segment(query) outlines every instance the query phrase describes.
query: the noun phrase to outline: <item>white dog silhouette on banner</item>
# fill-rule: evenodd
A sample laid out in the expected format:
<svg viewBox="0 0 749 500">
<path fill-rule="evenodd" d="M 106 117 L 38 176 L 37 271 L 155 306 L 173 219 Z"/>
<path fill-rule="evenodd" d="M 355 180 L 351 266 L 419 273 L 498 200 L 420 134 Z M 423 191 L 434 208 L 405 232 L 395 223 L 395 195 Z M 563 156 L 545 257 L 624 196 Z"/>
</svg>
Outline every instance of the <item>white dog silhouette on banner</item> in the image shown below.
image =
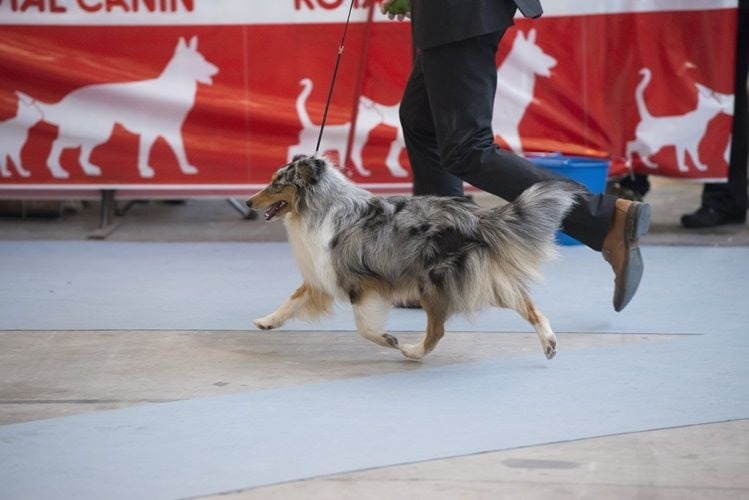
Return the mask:
<svg viewBox="0 0 749 500">
<path fill-rule="evenodd" d="M 510 52 L 501 64 L 497 71 L 497 91 L 494 103 L 494 114 L 492 125 L 495 135 L 500 136 L 511 150 L 517 154 L 524 154 L 519 133 L 519 126 L 528 108 L 534 101 L 534 93 L 536 76 L 551 77 L 551 68 L 556 66 L 557 60 L 544 52 L 536 43 L 536 29 L 531 29 L 526 38 L 522 32 L 518 30 Z"/>
<path fill-rule="evenodd" d="M 357 134 L 354 139 L 351 151 L 351 160 L 358 174 L 365 176 L 370 176 L 372 172 L 364 167 L 362 153 L 370 132 L 380 125 L 384 125 L 396 128 L 397 132 L 396 138 L 392 141 L 386 163 L 387 168 L 393 177 L 405 177 L 409 173 L 400 165 L 399 158 L 400 152 L 405 146 L 403 134 L 398 115 L 398 105 L 388 106 L 376 102 L 362 95 L 358 102 Z M 310 78 L 305 78 L 300 81 L 302 89 L 296 100 L 296 108 L 299 119 L 303 127 L 299 135 L 298 143 L 289 148 L 287 156 L 289 162 L 296 154 L 308 154 L 315 150 L 319 133 L 319 126 L 313 123 L 306 108 L 306 102 L 313 89 L 313 84 Z M 325 150 L 331 150 L 337 153 L 341 162 L 344 161 L 348 136 L 351 129 L 351 122 L 326 126 L 325 133 Z"/>
<path fill-rule="evenodd" d="M 635 139 L 626 145 L 626 156 L 631 161 L 633 154 L 637 153 L 641 161 L 650 168 L 657 168 L 656 164 L 649 160 L 649 157 L 665 147 L 672 146 L 676 147 L 677 163 L 680 171 L 688 172 L 686 160 L 688 152 L 698 170 L 705 171 L 709 168 L 700 161 L 698 150 L 699 145 L 707 130 L 708 122 L 721 113 L 733 115 L 734 96 L 716 92 L 701 84 L 695 83 L 698 93 L 697 108 L 682 115 L 655 117 L 650 113 L 645 102 L 644 93 L 653 76 L 649 68 L 644 68 L 640 70 L 642 78 L 636 89 L 635 94 L 640 120 L 635 131 Z M 730 150 L 730 142 L 724 154 L 726 161 Z"/>
<path fill-rule="evenodd" d="M 27 129 L 42 120 L 58 126 L 58 136 L 52 146 L 47 165 L 54 178 L 69 178 L 69 173 L 60 165 L 60 157 L 64 149 L 81 147 L 80 164 L 85 174 L 92 176 L 102 175 L 100 167 L 91 163 L 90 156 L 94 148 L 108 140 L 116 124 L 140 136 L 138 166 L 139 175 L 143 178 L 152 178 L 155 172 L 148 163 L 151 148 L 159 137 L 164 138 L 175 154 L 183 174 L 194 174 L 198 172 L 197 168 L 189 164 L 183 144 L 181 128 L 187 115 L 194 105 L 198 83 L 212 85 L 212 77 L 218 73 L 218 68 L 206 60 L 198 50 L 198 39 L 194 36 L 188 44 L 182 37 L 179 41 L 173 56 L 160 75 L 153 79 L 121 83 L 96 84 L 83 87 L 68 94 L 57 103 L 49 104 L 36 101 L 29 107 L 20 97 L 18 117 L 12 120 L 24 120 Z M 9 149 L 20 150 L 13 137 L 11 143 L 6 136 L 0 142 L 4 153 L 14 155 Z M 21 165 L 19 156 L 12 156 L 20 175 L 28 174 Z M 35 120 L 22 117 L 29 113 Z M 7 175 L 4 168 L 1 174 Z"/>
<path fill-rule="evenodd" d="M 21 159 L 21 150 L 27 141 L 29 129 L 42 120 L 43 116 L 41 110 L 32 98 L 20 92 L 15 92 L 18 99 L 17 111 L 14 117 L 0 123 L 0 176 L 11 177 L 10 162 L 14 163 L 17 173 L 22 177 L 28 177 L 32 174 L 22 166 Z"/>
</svg>

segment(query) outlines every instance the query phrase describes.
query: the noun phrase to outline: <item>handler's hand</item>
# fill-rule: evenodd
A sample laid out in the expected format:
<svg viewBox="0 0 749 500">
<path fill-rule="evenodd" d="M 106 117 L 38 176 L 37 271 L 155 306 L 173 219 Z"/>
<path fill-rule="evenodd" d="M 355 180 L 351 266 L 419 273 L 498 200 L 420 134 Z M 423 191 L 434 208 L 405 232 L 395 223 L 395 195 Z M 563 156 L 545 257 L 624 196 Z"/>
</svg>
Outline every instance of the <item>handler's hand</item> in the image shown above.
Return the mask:
<svg viewBox="0 0 749 500">
<path fill-rule="evenodd" d="M 396 18 L 400 21 L 411 17 L 411 11 L 410 0 L 383 0 L 381 7 L 381 11 L 383 14 L 387 14 L 390 19 Z M 396 8 L 398 10 L 402 10 L 405 6 L 406 10 L 403 12 L 395 13 L 391 11 L 391 6 Z M 395 3 L 397 5 L 392 5 Z"/>
</svg>

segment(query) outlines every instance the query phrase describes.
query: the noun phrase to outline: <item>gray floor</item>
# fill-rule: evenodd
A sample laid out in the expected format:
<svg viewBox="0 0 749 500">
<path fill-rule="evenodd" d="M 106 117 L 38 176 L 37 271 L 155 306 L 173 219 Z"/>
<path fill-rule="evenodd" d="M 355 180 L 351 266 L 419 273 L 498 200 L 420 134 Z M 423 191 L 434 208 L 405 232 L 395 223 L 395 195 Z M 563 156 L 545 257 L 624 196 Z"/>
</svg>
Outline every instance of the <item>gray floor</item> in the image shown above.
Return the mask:
<svg viewBox="0 0 749 500">
<path fill-rule="evenodd" d="M 300 279 L 278 225 L 241 220 L 226 202 L 189 200 L 186 205 L 136 204 L 107 242 L 84 241 L 96 222 L 96 206 L 62 220 L 0 219 L 0 420 L 0 498 L 186 498 L 218 496 L 234 498 L 747 498 L 749 490 L 745 472 L 749 462 L 748 309 L 749 249 L 745 225 L 693 233 L 677 228 L 678 214 L 695 209 L 700 192 L 693 185 L 663 181 L 651 195 L 656 221 L 645 246 L 646 276 L 636 299 L 622 314 L 610 309 L 612 276 L 600 256 L 581 247 L 562 247 L 559 260 L 547 265 L 533 295 L 559 335 L 559 356 L 547 362 L 531 329 L 508 311 L 490 311 L 470 320 L 457 318 L 437 350 L 421 364 L 407 361 L 394 351 L 374 346 L 356 336 L 348 307 L 318 324 L 295 323 L 278 332 L 254 332 L 250 320 L 270 311 Z M 425 319 L 420 311 L 396 310 L 388 327 L 403 339 L 416 337 Z"/>
<path fill-rule="evenodd" d="M 611 436 L 389 467 L 354 473 L 336 475 L 237 492 L 211 498 L 236 500 L 264 499 L 268 500 L 349 498 L 366 499 L 397 498 L 423 498 L 436 499 L 475 498 L 545 500 L 553 498 L 628 499 L 637 498 L 687 500 L 745 498 L 749 484 L 746 473 L 746 451 L 749 446 L 749 421 L 732 422 Z"/>
</svg>

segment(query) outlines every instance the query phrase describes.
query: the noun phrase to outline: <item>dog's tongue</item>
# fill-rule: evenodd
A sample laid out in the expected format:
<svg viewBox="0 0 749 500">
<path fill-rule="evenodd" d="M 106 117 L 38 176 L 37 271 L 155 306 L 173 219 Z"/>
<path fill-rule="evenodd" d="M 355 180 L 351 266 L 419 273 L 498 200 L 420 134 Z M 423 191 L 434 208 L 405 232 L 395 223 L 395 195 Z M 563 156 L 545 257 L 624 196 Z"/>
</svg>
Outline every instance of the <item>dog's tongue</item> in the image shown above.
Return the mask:
<svg viewBox="0 0 749 500">
<path fill-rule="evenodd" d="M 286 201 L 280 201 L 271 205 L 265 212 L 265 220 L 268 221 L 275 217 L 282 208 L 286 205 Z"/>
</svg>

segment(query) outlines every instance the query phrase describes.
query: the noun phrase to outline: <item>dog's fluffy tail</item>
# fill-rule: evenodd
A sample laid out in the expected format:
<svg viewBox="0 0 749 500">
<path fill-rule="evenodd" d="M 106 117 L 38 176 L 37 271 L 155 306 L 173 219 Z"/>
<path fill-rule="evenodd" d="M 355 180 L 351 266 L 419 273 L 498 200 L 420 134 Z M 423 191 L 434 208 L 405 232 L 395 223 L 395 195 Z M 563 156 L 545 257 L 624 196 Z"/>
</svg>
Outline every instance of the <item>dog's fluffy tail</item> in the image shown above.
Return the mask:
<svg viewBox="0 0 749 500">
<path fill-rule="evenodd" d="M 509 242 L 510 247 L 520 249 L 524 255 L 539 264 L 545 259 L 554 255 L 554 233 L 583 190 L 582 186 L 570 181 L 544 181 L 531 186 L 512 202 L 496 209 L 494 215 L 498 218 L 496 227 L 503 247 Z"/>
<path fill-rule="evenodd" d="M 307 78 L 303 78 L 300 82 L 302 89 L 296 100 L 296 108 L 299 119 L 304 129 L 313 129 L 317 126 L 312 121 L 309 115 L 306 107 L 308 98 L 313 89 L 313 84 L 311 79 Z"/>
<path fill-rule="evenodd" d="M 648 68 L 643 68 L 638 72 L 641 76 L 641 80 L 637 85 L 635 94 L 637 106 L 641 121 L 651 118 L 653 118 L 649 111 L 645 102 L 644 93 L 652 78 L 652 71 Z"/>
</svg>

